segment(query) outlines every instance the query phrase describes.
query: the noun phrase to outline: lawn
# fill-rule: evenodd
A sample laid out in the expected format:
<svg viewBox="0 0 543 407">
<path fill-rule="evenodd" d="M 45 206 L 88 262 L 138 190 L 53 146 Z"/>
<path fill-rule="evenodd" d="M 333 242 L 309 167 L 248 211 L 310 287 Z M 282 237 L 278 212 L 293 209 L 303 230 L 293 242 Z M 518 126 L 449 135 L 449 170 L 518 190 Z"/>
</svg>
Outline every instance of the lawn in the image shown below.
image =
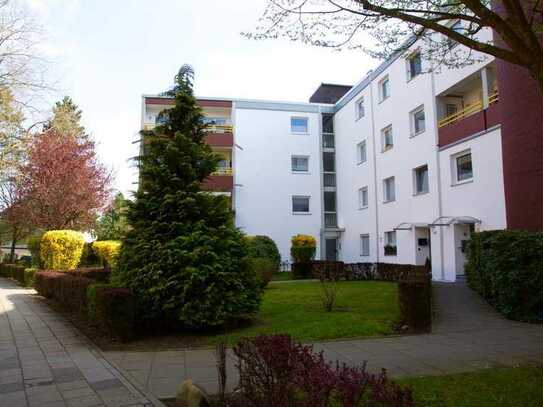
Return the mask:
<svg viewBox="0 0 543 407">
<path fill-rule="evenodd" d="M 358 282 L 338 282 L 337 308 L 332 312 L 325 312 L 321 302 L 320 283 L 316 281 L 299 281 L 297 282 L 271 282 L 265 290 L 260 311 L 254 320 L 241 327 L 213 333 L 197 333 L 184 331 L 162 335 L 152 332 L 125 344 L 108 342 L 95 338 L 100 347 L 109 350 L 129 350 L 138 351 L 151 349 L 155 350 L 174 349 L 186 347 L 211 346 L 226 338 L 230 344 L 236 343 L 241 337 L 262 334 L 289 334 L 299 341 L 314 341 L 344 338 L 364 337 L 384 335 L 392 333 L 399 318 L 399 312 L 397 298 L 397 287 L 396 283 L 370 281 Z"/>
<path fill-rule="evenodd" d="M 471 373 L 458 374 L 452 375 L 401 379 L 400 383 L 412 385 L 415 400 L 419 406 L 462 407 L 475 406 L 479 407 L 510 406 L 526 407 L 533 406 L 543 406 L 543 369 L 536 367 L 525 367 L 488 369 Z"/>
<path fill-rule="evenodd" d="M 293 279 L 292 274 L 292 272 L 276 272 L 278 273 L 274 273 L 272 277 L 272 281 L 288 281 Z"/>
<path fill-rule="evenodd" d="M 341 338 L 376 336 L 392 333 L 399 314 L 397 299 L 397 287 L 395 283 L 369 281 L 365 282 L 339 282 L 338 287 L 336 309 L 331 312 L 325 312 L 322 305 L 319 282 L 311 281 L 269 283 L 265 292 L 260 312 L 252 325 L 227 332 L 229 342 L 234 343 L 241 337 L 262 334 L 286 333 L 300 341 L 314 341 Z M 208 338 L 213 342 L 218 338 Z"/>
</svg>

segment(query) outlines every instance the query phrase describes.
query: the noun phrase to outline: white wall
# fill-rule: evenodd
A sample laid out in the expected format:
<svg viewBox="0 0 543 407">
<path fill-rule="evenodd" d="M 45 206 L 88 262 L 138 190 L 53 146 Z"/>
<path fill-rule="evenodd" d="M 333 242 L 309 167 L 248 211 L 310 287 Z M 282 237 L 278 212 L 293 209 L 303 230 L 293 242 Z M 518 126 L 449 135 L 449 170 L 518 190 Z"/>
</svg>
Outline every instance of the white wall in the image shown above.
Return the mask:
<svg viewBox="0 0 543 407">
<path fill-rule="evenodd" d="M 501 136 L 501 129 L 498 128 L 483 135 L 450 147 L 440 150 L 440 159 L 443 193 L 443 216 L 472 216 L 483 222 L 475 227 L 480 230 L 506 229 L 506 215 L 504 193 Z M 453 182 L 453 167 L 451 159 L 454 155 L 467 150 L 472 151 L 473 181 L 456 185 Z M 456 256 L 445 256 L 444 272 L 446 280 L 454 280 L 458 266 Z M 444 244 L 448 251 L 453 250 L 458 246 L 458 239 L 454 235 L 454 227 L 443 227 Z"/>
<path fill-rule="evenodd" d="M 321 196 L 319 142 L 319 115 L 314 113 L 247 109 L 235 107 L 235 144 L 241 148 L 235 147 L 234 189 L 236 218 L 236 225 L 246 233 L 252 235 L 262 234 L 271 237 L 276 243 L 280 251 L 283 261 L 290 260 L 290 240 L 292 236 L 302 233 L 314 236 L 320 245 L 321 205 Z M 310 196 L 310 215 L 296 215 L 292 213 L 292 195 Z M 309 135 L 290 134 L 290 116 L 309 117 Z M 293 174 L 291 170 L 291 155 L 309 155 L 309 174 Z M 319 247 L 316 254 L 321 253 Z"/>
</svg>

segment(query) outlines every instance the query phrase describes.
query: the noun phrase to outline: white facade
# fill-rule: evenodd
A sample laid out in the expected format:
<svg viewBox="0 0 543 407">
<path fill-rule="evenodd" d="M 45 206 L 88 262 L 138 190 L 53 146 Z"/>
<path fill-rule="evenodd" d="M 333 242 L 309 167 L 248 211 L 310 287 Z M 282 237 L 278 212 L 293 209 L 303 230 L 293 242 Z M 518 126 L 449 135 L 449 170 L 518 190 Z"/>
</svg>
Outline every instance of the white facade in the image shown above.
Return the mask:
<svg viewBox="0 0 543 407">
<path fill-rule="evenodd" d="M 334 105 L 273 102 L 249 100 L 232 100 L 231 109 L 203 109 L 210 116 L 227 115 L 233 127 L 233 144 L 231 151 L 233 174 L 232 202 L 237 226 L 250 235 L 267 235 L 277 242 L 283 261 L 290 261 L 290 238 L 299 233 L 312 235 L 318 240 L 318 258 L 335 258 L 347 262 L 379 262 L 409 264 L 423 264 L 430 258 L 434 280 L 453 281 L 463 273 L 464 258 L 463 245 L 473 230 L 501 229 L 506 227 L 500 124 L 487 127 L 482 131 L 463 130 L 465 134 L 450 132 L 451 125 L 479 114 L 497 99 L 495 77 L 491 58 L 460 69 L 433 72 L 423 59 L 421 73 L 415 76 L 408 59 L 414 55 L 407 53 L 384 63 L 353 88 Z M 323 134 L 323 114 L 333 114 L 333 134 Z M 144 99 L 143 126 L 157 106 L 147 106 Z M 293 198 L 304 207 L 309 199 L 308 212 L 293 212 Z M 307 131 L 293 130 L 292 119 L 306 123 Z M 303 171 L 293 171 L 293 156 L 298 164 Z M 330 168 L 330 158 L 334 158 L 332 173 L 322 174 Z"/>
</svg>

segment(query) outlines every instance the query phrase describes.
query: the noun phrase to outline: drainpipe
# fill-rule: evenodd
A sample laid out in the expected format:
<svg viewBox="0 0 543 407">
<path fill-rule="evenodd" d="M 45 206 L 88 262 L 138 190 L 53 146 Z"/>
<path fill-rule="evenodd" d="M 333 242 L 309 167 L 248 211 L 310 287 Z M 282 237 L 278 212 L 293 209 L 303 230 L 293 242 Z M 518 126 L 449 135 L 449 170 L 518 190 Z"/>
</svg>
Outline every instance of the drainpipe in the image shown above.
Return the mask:
<svg viewBox="0 0 543 407">
<path fill-rule="evenodd" d="M 321 105 L 317 106 L 318 112 L 317 121 L 317 125 L 319 144 L 318 148 L 319 154 L 318 160 L 319 166 L 318 173 L 320 189 L 320 203 L 321 209 L 320 213 L 321 217 L 320 228 L 320 258 L 321 260 L 325 258 L 325 244 L 324 221 L 324 196 L 323 173 L 323 144 L 322 121 L 322 110 Z"/>
<path fill-rule="evenodd" d="M 436 163 L 437 188 L 438 204 L 438 217 L 443 216 L 442 211 L 442 194 L 441 171 L 440 164 L 439 141 L 438 114 L 436 99 L 437 97 L 435 90 L 435 74 L 433 66 L 431 72 L 432 98 L 432 102 L 434 114 L 434 125 L 435 141 Z M 439 232 L 439 236 L 441 280 L 445 280 L 444 259 L 444 241 L 443 232 L 440 228 Z"/>
<path fill-rule="evenodd" d="M 374 184 L 374 192 L 375 218 L 375 226 L 376 246 L 375 244 L 376 252 L 376 263 L 379 263 L 380 258 L 379 229 L 379 217 L 378 194 L 377 174 L 376 153 L 376 143 L 375 126 L 374 107 L 373 84 L 374 76 L 372 73 L 372 77 L 370 81 L 370 96 L 371 118 L 372 149 L 373 166 Z"/>
</svg>

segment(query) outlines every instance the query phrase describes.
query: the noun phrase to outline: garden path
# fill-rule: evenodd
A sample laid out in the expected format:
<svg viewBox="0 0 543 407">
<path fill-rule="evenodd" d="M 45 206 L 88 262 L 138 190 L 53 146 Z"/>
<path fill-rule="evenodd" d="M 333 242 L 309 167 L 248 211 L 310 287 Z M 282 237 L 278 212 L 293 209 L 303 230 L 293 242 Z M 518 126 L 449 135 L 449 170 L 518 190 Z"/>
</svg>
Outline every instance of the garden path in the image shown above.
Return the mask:
<svg viewBox="0 0 543 407">
<path fill-rule="evenodd" d="M 54 407 L 75 406 L 79 407 L 102 406 L 114 407 L 129 406 L 164 406 L 150 395 L 146 395 L 126 379 L 122 373 L 103 357 L 102 353 L 68 321 L 54 312 L 36 296 L 34 290 L 21 288 L 4 278 L 0 278 L 0 407 Z"/>
</svg>

